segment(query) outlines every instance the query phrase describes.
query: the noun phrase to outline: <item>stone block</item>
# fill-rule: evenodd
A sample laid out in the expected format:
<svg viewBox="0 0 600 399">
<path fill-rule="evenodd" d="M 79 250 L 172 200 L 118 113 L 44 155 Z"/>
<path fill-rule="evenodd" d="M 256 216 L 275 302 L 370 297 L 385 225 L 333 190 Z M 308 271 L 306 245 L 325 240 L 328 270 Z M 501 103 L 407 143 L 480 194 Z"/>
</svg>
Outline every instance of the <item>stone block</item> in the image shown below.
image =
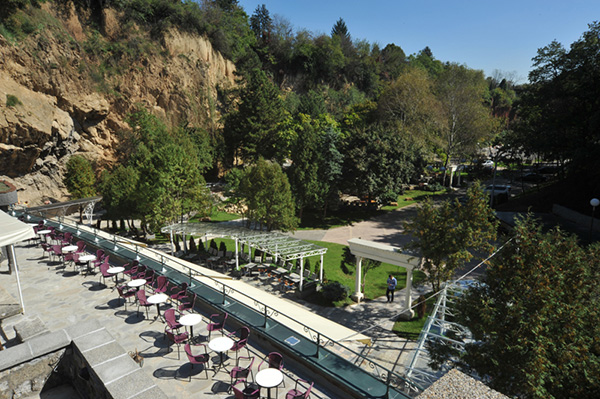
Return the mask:
<svg viewBox="0 0 600 399">
<path fill-rule="evenodd" d="M 1 352 L 0 361 L 0 371 L 2 371 L 24 362 L 29 361 L 33 356 L 30 348 L 28 344 L 23 343 L 6 349 Z"/>
<path fill-rule="evenodd" d="M 139 366 L 132 360 L 130 356 L 123 352 L 123 355 L 101 364 L 93 368 L 94 371 L 105 385 L 115 381 L 130 373 L 139 370 Z"/>
<path fill-rule="evenodd" d="M 73 340 L 96 331 L 104 328 L 97 320 L 93 319 L 93 320 L 84 321 L 68 327 L 64 329 L 72 341 Z"/>
<path fill-rule="evenodd" d="M 168 397 L 160 390 L 160 394 L 154 394 L 150 395 L 151 392 L 154 392 L 153 388 L 158 389 L 154 383 L 142 369 L 138 369 L 137 371 L 127 375 L 111 383 L 106 386 L 111 395 L 115 399 L 127 399 L 135 396 L 139 394 L 145 394 L 149 396 L 144 396 L 142 397 L 155 398 L 164 398 Z"/>
<path fill-rule="evenodd" d="M 36 317 L 32 319 L 26 319 L 14 325 L 13 328 L 15 331 L 17 338 L 20 342 L 24 342 L 34 337 L 44 333 L 48 332 L 46 325 L 38 318 L 40 317 Z"/>
<path fill-rule="evenodd" d="M 30 346 L 33 357 L 38 357 L 43 355 L 60 349 L 70 345 L 71 341 L 64 330 L 59 330 L 54 332 L 45 334 L 41 336 L 36 337 L 25 342 Z"/>
<path fill-rule="evenodd" d="M 165 399 L 169 397 L 161 390 L 156 386 L 153 387 L 134 396 L 130 397 L 132 399 Z"/>
<path fill-rule="evenodd" d="M 104 345 L 96 347 L 85 352 L 84 356 L 87 362 L 90 366 L 94 367 L 100 364 L 123 355 L 125 352 L 121 346 L 121 345 L 114 341 Z"/>
<path fill-rule="evenodd" d="M 73 340 L 78 349 L 83 353 L 91 349 L 105 344 L 110 342 L 115 341 L 114 337 L 104 328 L 93 332 L 79 337 Z"/>
</svg>

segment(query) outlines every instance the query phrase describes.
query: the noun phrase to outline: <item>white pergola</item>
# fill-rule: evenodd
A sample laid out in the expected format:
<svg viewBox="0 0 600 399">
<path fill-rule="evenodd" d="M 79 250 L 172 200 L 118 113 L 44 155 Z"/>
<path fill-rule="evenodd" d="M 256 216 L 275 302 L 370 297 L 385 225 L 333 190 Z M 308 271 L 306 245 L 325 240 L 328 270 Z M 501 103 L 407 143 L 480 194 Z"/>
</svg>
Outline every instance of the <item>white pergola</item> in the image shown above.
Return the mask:
<svg viewBox="0 0 600 399">
<path fill-rule="evenodd" d="M 407 272 L 406 285 L 405 310 L 410 311 L 411 304 L 412 274 L 414 268 L 420 265 L 421 259 L 419 255 L 397 247 L 357 238 L 353 238 L 348 241 L 351 253 L 356 257 L 356 267 L 355 292 L 351 297 L 358 302 L 364 298 L 364 294 L 361 292 L 362 260 L 365 258 L 392 264 L 405 268 Z"/>
<path fill-rule="evenodd" d="M 83 213 L 87 220 L 88 225 L 92 224 L 93 209 L 94 209 L 96 203 L 102 200 L 101 195 L 96 197 L 90 197 L 55 203 L 28 208 L 24 208 L 19 210 L 31 215 L 36 215 L 42 218 L 50 218 L 57 217 L 60 222 L 64 221 L 64 217 L 73 213 L 78 212 L 80 208 L 83 208 Z"/>
<path fill-rule="evenodd" d="M 202 222 L 198 223 L 177 223 L 162 227 L 161 232 L 170 234 L 173 243 L 173 234 L 183 234 L 185 244 L 187 235 L 203 236 L 206 244 L 210 237 L 216 237 L 229 238 L 235 240 L 235 254 L 236 268 L 239 268 L 239 244 L 246 244 L 250 255 L 253 247 L 273 256 L 276 264 L 279 259 L 288 261 L 300 259 L 300 277 L 299 290 L 302 292 L 304 276 L 304 258 L 312 256 L 320 256 L 319 282 L 323 280 L 323 256 L 327 252 L 326 248 L 276 232 L 258 231 L 239 226 L 226 225 L 221 223 L 213 223 Z"/>
</svg>

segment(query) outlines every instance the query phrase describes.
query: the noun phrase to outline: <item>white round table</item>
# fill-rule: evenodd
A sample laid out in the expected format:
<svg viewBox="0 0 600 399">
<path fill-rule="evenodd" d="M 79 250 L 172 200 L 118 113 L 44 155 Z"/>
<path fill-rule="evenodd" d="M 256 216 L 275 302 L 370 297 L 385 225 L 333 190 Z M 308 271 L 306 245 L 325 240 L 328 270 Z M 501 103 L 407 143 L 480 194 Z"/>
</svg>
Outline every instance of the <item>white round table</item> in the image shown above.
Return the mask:
<svg viewBox="0 0 600 399">
<path fill-rule="evenodd" d="M 148 297 L 147 299 L 148 303 L 155 304 L 156 304 L 157 308 L 157 316 L 155 317 L 155 321 L 158 317 L 162 317 L 162 316 L 160 312 L 160 304 L 163 303 L 167 302 L 169 298 L 169 296 L 163 293 L 158 293 L 160 294 L 155 294 Z"/>
<path fill-rule="evenodd" d="M 132 279 L 134 280 L 130 280 L 127 284 L 128 287 L 134 288 L 138 288 L 146 284 L 146 280 L 144 279 Z"/>
<path fill-rule="evenodd" d="M 179 323 L 182 325 L 191 327 L 190 328 L 190 341 L 193 341 L 193 326 L 199 324 L 202 320 L 202 316 L 198 314 L 192 313 L 181 316 L 179 319 Z"/>
<path fill-rule="evenodd" d="M 87 262 L 87 274 L 91 274 L 91 268 L 90 263 L 91 261 L 95 261 L 97 259 L 96 255 L 90 254 L 85 254 L 87 255 L 80 256 L 78 260 L 80 261 L 78 262 Z"/>
<path fill-rule="evenodd" d="M 214 338 L 209 342 L 208 347 L 212 350 L 219 353 L 219 357 L 220 361 L 218 367 L 215 368 L 215 375 L 222 367 L 225 371 L 229 372 L 225 366 L 223 358 L 223 353 L 227 351 L 233 347 L 234 342 L 231 338 L 223 336 L 223 337 Z"/>
<path fill-rule="evenodd" d="M 118 266 L 120 267 L 112 267 L 107 269 L 107 273 L 111 274 L 114 276 L 115 286 L 119 285 L 118 284 L 118 273 L 120 273 L 124 271 L 126 269 L 123 267 Z"/>
<path fill-rule="evenodd" d="M 261 387 L 268 389 L 268 398 L 271 398 L 270 390 L 272 387 L 276 387 L 283 382 L 283 373 L 278 369 L 272 368 L 268 368 L 260 371 L 256 374 L 255 378 L 255 382 Z"/>
<path fill-rule="evenodd" d="M 50 230 L 38 230 L 37 234 L 44 237 L 44 241 L 47 242 L 47 237 L 45 237 L 53 231 Z"/>
<path fill-rule="evenodd" d="M 68 252 L 68 253 L 76 251 L 78 248 L 78 246 L 76 245 L 69 245 L 62 247 L 62 249 L 63 252 Z"/>
</svg>

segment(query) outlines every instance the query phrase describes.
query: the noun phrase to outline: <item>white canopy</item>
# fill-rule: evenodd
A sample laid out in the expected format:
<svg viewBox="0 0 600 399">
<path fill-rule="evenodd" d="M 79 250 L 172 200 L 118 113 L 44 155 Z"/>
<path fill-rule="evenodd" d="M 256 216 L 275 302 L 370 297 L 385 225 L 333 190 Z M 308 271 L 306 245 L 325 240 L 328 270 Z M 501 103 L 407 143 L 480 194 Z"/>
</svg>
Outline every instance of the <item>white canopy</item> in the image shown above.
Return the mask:
<svg viewBox="0 0 600 399">
<path fill-rule="evenodd" d="M 0 247 L 7 246 L 13 244 L 32 238 L 36 236 L 32 226 L 22 222 L 15 218 L 1 211 L 0 212 Z"/>
<path fill-rule="evenodd" d="M 15 271 L 21 306 L 21 312 L 25 312 L 24 302 L 22 294 L 16 257 L 14 250 L 14 244 L 32 238 L 37 237 L 32 226 L 24 223 L 13 217 L 8 215 L 2 211 L 0 211 L 0 247 L 7 247 L 9 260 L 13 264 Z"/>
</svg>

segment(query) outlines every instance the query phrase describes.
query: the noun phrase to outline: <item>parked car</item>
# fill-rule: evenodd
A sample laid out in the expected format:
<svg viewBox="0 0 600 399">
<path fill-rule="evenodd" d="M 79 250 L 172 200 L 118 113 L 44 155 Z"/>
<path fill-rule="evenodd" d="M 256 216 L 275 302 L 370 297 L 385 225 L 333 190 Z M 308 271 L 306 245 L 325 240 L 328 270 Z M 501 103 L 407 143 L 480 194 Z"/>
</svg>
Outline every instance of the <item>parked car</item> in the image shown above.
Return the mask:
<svg viewBox="0 0 600 399">
<path fill-rule="evenodd" d="M 511 187 L 510 185 L 489 185 L 484 189 L 484 193 L 488 195 L 493 196 L 495 205 L 496 204 L 508 201 L 509 197 L 510 197 Z"/>
<path fill-rule="evenodd" d="M 485 168 L 494 168 L 494 163 L 493 161 L 488 159 L 483 162 L 482 165 Z"/>
</svg>

